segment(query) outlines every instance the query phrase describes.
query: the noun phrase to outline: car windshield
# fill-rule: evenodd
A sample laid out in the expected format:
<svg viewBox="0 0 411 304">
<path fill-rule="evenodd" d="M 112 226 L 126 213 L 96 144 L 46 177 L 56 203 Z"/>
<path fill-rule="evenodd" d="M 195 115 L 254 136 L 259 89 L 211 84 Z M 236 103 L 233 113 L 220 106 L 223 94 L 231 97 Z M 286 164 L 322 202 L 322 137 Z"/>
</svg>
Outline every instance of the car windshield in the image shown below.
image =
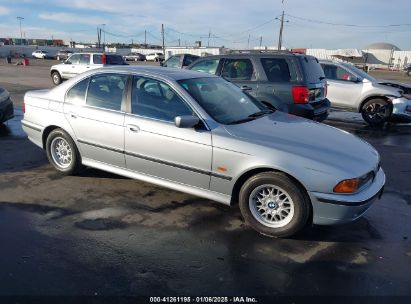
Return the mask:
<svg viewBox="0 0 411 304">
<path fill-rule="evenodd" d="M 377 80 L 373 77 L 364 71 L 352 65 L 348 64 L 343 64 L 345 67 L 352 71 L 359 76 L 372 82 L 377 82 Z"/>
<path fill-rule="evenodd" d="M 237 124 L 253 120 L 273 112 L 264 105 L 250 96 L 241 91 L 241 89 L 229 82 L 221 78 L 206 77 L 204 78 L 195 78 L 178 81 L 181 86 L 196 100 L 213 119 L 222 124 Z"/>
</svg>

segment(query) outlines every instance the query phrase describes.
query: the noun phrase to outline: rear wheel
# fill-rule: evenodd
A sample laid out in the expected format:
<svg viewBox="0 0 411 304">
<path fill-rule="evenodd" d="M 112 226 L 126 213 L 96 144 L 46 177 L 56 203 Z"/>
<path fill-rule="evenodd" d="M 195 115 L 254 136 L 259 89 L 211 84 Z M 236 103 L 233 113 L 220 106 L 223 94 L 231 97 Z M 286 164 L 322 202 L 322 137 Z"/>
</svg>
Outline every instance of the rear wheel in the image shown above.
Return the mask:
<svg viewBox="0 0 411 304">
<path fill-rule="evenodd" d="M 241 212 L 247 224 L 262 234 L 274 237 L 288 237 L 297 233 L 305 226 L 308 220 L 310 211 L 310 203 L 304 190 L 298 184 L 285 174 L 277 172 L 266 172 L 255 175 L 245 182 L 240 191 L 239 196 L 239 204 Z"/>
<path fill-rule="evenodd" d="M 392 108 L 389 102 L 383 99 L 377 98 L 376 99 L 372 99 L 366 102 L 363 106 L 361 112 L 363 119 L 369 124 L 373 126 L 380 126 L 387 122 L 390 117 L 392 112 Z"/>
<path fill-rule="evenodd" d="M 60 74 L 58 73 L 60 72 L 54 71 L 51 75 L 53 83 L 56 85 L 60 85 L 58 84 L 62 83 L 62 79 Z"/>
<path fill-rule="evenodd" d="M 72 175 L 78 173 L 82 169 L 81 161 L 81 157 L 79 152 L 74 142 L 70 136 L 66 132 L 61 129 L 56 129 L 51 132 L 47 138 L 46 145 L 46 150 L 48 159 L 51 165 L 57 170 L 62 173 L 66 175 Z"/>
</svg>

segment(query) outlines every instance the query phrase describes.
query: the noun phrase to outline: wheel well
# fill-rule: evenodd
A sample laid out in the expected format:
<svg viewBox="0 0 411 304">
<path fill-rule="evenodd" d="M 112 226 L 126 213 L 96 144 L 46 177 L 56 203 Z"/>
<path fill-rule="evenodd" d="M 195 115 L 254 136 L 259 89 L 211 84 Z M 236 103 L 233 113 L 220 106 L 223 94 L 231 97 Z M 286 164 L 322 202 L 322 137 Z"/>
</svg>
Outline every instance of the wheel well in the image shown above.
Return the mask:
<svg viewBox="0 0 411 304">
<path fill-rule="evenodd" d="M 60 127 L 56 126 L 52 125 L 54 126 L 49 126 L 43 131 L 42 138 L 43 149 L 46 149 L 46 142 L 49 135 L 52 131 L 59 128 Z"/>
<path fill-rule="evenodd" d="M 58 70 L 51 70 L 50 75 L 51 75 L 55 72 L 59 73 L 60 76 L 60 74 Z"/>
<path fill-rule="evenodd" d="M 364 100 L 362 101 L 358 110 L 358 112 L 361 112 L 364 105 L 364 104 L 370 100 L 375 99 L 382 99 L 390 103 L 390 99 L 388 97 L 384 96 L 372 96 L 368 97 Z"/>
<path fill-rule="evenodd" d="M 306 224 L 311 224 L 313 219 L 313 207 L 307 191 L 303 184 L 297 180 L 297 179 L 290 175 L 282 171 L 273 169 L 271 168 L 257 168 L 246 172 L 237 179 L 233 188 L 232 193 L 230 205 L 238 205 L 238 198 L 240 190 L 243 184 L 251 177 L 257 174 L 265 172 L 278 172 L 284 174 L 292 180 L 298 185 L 300 186 L 310 203 L 309 205 L 310 207 L 309 223 Z"/>
</svg>

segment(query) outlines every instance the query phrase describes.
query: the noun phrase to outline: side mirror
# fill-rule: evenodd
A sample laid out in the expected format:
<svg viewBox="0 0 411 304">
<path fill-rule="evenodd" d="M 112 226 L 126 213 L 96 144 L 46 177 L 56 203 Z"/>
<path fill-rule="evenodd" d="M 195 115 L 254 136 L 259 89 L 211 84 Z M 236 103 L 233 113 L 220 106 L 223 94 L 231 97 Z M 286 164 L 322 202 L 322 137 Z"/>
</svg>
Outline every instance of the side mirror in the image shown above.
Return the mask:
<svg viewBox="0 0 411 304">
<path fill-rule="evenodd" d="M 176 116 L 174 120 L 176 127 L 181 128 L 193 128 L 197 126 L 199 124 L 200 120 L 198 117 L 190 115 L 185 115 L 183 116 Z"/>
</svg>

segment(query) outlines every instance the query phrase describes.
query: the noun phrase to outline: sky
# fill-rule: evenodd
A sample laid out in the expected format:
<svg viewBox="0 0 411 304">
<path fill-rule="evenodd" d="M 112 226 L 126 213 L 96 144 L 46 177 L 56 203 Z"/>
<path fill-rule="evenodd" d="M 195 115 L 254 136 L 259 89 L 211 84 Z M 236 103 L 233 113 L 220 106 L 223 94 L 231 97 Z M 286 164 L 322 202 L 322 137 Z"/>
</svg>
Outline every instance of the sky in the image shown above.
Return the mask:
<svg viewBox="0 0 411 304">
<path fill-rule="evenodd" d="M 77 42 L 97 42 L 97 27 L 104 28 L 106 42 L 119 42 L 123 43 L 144 42 L 144 31 L 147 30 L 147 44 L 161 44 L 161 24 L 164 24 L 166 45 L 192 45 L 196 40 L 201 40 L 203 45 L 243 48 L 258 46 L 262 37 L 262 46 L 277 46 L 280 24 L 279 19 L 284 9 L 285 21 L 283 39 L 283 45 L 288 48 L 353 48 L 364 49 L 370 44 L 376 42 L 390 42 L 405 50 L 411 50 L 411 0 L 317 0 L 313 1 L 303 0 L 270 0 L 91 0 L 0 0 L 0 37 L 21 37 L 18 16 L 23 17 L 22 24 L 23 37 L 34 38 L 73 40 Z"/>
</svg>

